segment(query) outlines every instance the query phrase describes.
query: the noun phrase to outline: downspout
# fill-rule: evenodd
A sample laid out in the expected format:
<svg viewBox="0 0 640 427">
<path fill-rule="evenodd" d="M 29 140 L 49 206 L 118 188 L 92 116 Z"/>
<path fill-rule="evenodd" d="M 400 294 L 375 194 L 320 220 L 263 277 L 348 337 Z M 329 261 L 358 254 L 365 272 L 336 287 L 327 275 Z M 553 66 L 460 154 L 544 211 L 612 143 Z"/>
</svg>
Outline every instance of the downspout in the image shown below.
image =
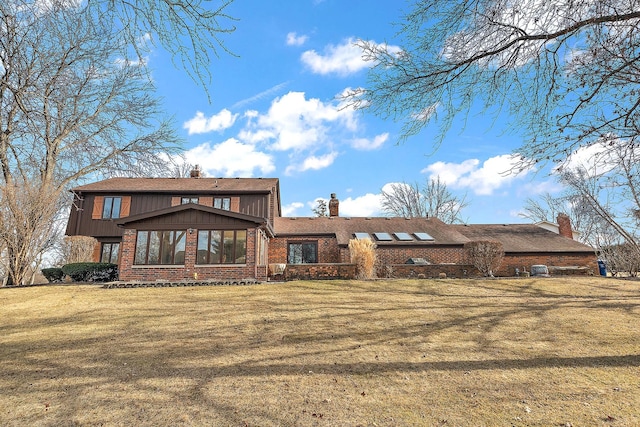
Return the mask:
<svg viewBox="0 0 640 427">
<path fill-rule="evenodd" d="M 79 235 L 80 229 L 80 221 L 82 217 L 84 210 L 83 206 L 84 204 L 84 199 L 81 192 L 77 193 L 76 194 L 78 195 L 79 207 L 75 210 L 79 213 L 76 215 L 75 234 L 75 235 Z"/>
<path fill-rule="evenodd" d="M 255 239 L 254 246 L 254 279 L 257 280 L 258 270 L 258 260 L 259 246 L 258 248 L 259 242 L 259 237 L 260 229 L 256 226 L 256 231 L 254 241 Z"/>
</svg>

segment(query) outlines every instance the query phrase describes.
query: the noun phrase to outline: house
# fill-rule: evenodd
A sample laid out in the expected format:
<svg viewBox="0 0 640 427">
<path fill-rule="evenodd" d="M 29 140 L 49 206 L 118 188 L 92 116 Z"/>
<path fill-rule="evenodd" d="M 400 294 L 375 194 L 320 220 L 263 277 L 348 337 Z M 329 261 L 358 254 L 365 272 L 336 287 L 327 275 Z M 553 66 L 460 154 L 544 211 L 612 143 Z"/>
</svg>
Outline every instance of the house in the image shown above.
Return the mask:
<svg viewBox="0 0 640 427">
<path fill-rule="evenodd" d="M 349 243 L 351 239 L 372 239 L 377 245 L 376 251 L 380 266 L 378 274 L 398 277 L 433 276 L 442 273 L 456 277 L 478 274 L 466 259 L 464 244 L 474 240 L 499 240 L 505 248 L 505 261 L 498 274 L 513 275 L 515 270 L 535 264 L 597 268 L 593 249 L 570 238 L 534 225 L 449 225 L 435 218 L 347 217 L 339 216 L 339 200 L 332 194 L 328 217 L 283 217 L 281 213 L 279 180 L 275 178 L 202 178 L 196 168 L 190 178 L 113 178 L 73 188 L 74 199 L 66 230 L 67 235 L 93 236 L 97 241 L 92 257 L 94 261 L 118 263 L 121 281 L 246 280 L 266 281 L 271 274 L 283 279 L 306 278 L 350 278 L 355 276 L 355 266 L 350 264 Z"/>
</svg>

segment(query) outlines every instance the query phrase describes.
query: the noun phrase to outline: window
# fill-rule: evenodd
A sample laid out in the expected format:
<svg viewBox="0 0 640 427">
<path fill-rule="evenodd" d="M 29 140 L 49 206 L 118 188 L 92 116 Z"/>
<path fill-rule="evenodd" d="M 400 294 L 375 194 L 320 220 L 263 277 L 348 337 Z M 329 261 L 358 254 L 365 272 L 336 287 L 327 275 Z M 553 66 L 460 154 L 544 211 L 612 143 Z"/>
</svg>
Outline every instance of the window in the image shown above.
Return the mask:
<svg viewBox="0 0 640 427">
<path fill-rule="evenodd" d="M 288 248 L 288 263 L 293 264 L 318 263 L 317 250 L 317 242 L 297 242 L 295 243 L 289 243 Z"/>
<path fill-rule="evenodd" d="M 103 219 L 116 219 L 120 218 L 121 197 L 104 197 L 102 216 Z"/>
<path fill-rule="evenodd" d="M 246 263 L 246 230 L 199 230 L 198 235 L 196 264 L 242 264 Z"/>
<path fill-rule="evenodd" d="M 357 232 L 355 233 L 354 234 L 356 239 L 358 240 L 369 239 L 369 240 L 371 239 L 369 234 L 364 232 Z"/>
<path fill-rule="evenodd" d="M 119 243 L 102 243 L 100 262 L 118 264 Z"/>
<path fill-rule="evenodd" d="M 134 264 L 141 265 L 153 265 L 157 264 L 170 265 L 180 265 L 184 264 L 184 260 L 186 239 L 186 231 L 181 230 L 179 231 L 138 231 L 136 244 Z"/>
<path fill-rule="evenodd" d="M 231 201 L 230 197 L 215 197 L 213 203 L 213 207 L 219 209 L 226 210 L 230 210 L 230 205 Z"/>
<path fill-rule="evenodd" d="M 190 204 L 188 203 L 198 204 L 199 202 L 199 198 L 197 197 L 182 197 L 181 200 L 181 204 Z"/>
</svg>

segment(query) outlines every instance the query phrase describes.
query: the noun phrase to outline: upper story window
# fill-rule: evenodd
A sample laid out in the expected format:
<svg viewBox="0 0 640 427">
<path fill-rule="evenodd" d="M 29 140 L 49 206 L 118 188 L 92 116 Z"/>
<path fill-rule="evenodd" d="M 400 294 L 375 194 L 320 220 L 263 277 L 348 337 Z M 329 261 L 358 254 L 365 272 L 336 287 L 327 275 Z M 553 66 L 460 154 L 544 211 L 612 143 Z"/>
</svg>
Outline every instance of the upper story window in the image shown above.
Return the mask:
<svg viewBox="0 0 640 427">
<path fill-rule="evenodd" d="M 231 206 L 231 198 L 229 197 L 214 197 L 213 203 L 213 207 L 219 209 L 226 210 L 230 210 Z"/>
<path fill-rule="evenodd" d="M 91 214 L 91 218 L 94 220 L 107 219 L 117 219 L 129 216 L 131 207 L 131 196 L 109 196 L 95 195 L 93 202 L 93 206 Z"/>
<path fill-rule="evenodd" d="M 190 204 L 188 203 L 198 204 L 199 202 L 199 198 L 197 197 L 182 197 L 181 200 L 181 204 Z"/>
<path fill-rule="evenodd" d="M 116 219 L 120 218 L 120 213 L 122 200 L 121 197 L 104 197 L 102 216 L 103 219 Z"/>
</svg>

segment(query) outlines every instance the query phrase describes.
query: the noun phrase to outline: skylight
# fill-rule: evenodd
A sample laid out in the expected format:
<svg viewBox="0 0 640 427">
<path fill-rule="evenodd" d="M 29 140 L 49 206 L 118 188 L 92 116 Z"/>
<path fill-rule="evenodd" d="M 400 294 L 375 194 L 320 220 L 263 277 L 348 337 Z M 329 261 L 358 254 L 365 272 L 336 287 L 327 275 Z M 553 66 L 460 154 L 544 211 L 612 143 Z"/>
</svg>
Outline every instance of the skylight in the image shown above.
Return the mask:
<svg viewBox="0 0 640 427">
<path fill-rule="evenodd" d="M 431 241 L 435 240 L 434 238 L 427 233 L 425 232 L 415 232 L 414 234 L 418 240 L 425 241 Z"/>
<path fill-rule="evenodd" d="M 413 240 L 409 233 L 403 232 L 394 232 L 395 237 L 399 240 L 402 241 L 411 241 Z"/>
<path fill-rule="evenodd" d="M 367 239 L 371 240 L 371 238 L 369 234 L 364 232 L 357 232 L 355 233 L 354 234 L 356 239 L 360 240 Z"/>
<path fill-rule="evenodd" d="M 390 234 L 386 232 L 378 232 L 374 233 L 375 238 L 380 241 L 391 241 L 393 240 Z"/>
</svg>

